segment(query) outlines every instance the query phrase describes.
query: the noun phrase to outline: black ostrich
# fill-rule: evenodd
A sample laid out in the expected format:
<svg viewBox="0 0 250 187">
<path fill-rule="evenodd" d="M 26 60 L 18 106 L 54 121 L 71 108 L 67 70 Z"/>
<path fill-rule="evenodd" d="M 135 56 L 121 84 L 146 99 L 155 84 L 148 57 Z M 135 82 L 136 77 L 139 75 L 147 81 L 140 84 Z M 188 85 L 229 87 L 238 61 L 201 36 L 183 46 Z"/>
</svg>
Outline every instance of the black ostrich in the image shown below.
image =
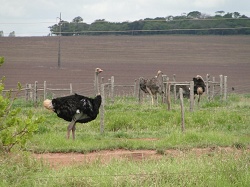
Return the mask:
<svg viewBox="0 0 250 187">
<path fill-rule="evenodd" d="M 70 122 L 67 129 L 67 138 L 69 139 L 70 135 L 70 131 L 72 131 L 72 136 L 74 140 L 75 138 L 75 126 L 77 122 L 82 123 L 86 123 L 96 119 L 97 115 L 98 115 L 100 106 L 102 101 L 101 95 L 98 95 L 94 98 L 89 98 L 81 95 L 75 94 L 76 95 L 71 95 L 69 96 L 56 98 L 51 100 L 47 99 L 44 102 L 44 107 L 55 112 L 57 116 L 65 120 Z"/>
<path fill-rule="evenodd" d="M 198 95 L 198 103 L 200 102 L 200 98 L 201 96 L 205 91 L 206 86 L 204 81 L 202 77 L 199 75 L 197 75 L 197 76 L 193 78 L 194 84 L 194 95 Z"/>
<path fill-rule="evenodd" d="M 150 79 L 144 79 L 142 76 L 140 79 L 140 83 L 139 81 L 140 88 L 143 92 L 148 93 L 150 94 L 152 101 L 152 105 L 154 105 L 154 100 L 158 99 L 157 98 L 157 93 L 161 94 L 161 95 L 163 94 L 162 83 L 162 77 L 159 75 L 162 75 L 162 73 L 160 70 L 158 71 L 156 76 Z"/>
</svg>

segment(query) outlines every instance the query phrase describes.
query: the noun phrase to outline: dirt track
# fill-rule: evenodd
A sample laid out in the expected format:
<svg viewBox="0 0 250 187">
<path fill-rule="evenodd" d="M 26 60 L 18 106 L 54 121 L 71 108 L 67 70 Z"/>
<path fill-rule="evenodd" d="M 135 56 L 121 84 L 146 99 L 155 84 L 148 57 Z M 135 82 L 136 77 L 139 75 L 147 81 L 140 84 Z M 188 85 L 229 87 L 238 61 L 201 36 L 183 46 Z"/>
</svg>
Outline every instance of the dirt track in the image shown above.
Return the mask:
<svg viewBox="0 0 250 187">
<path fill-rule="evenodd" d="M 112 150 L 114 151 L 107 150 L 96 152 L 84 154 L 74 153 L 57 153 L 37 154 L 33 154 L 33 157 L 37 159 L 41 159 L 47 163 L 53 168 L 57 168 L 72 165 L 87 164 L 92 163 L 96 161 L 100 161 L 102 163 L 107 163 L 113 160 L 123 160 L 127 159 L 128 160 L 139 161 L 147 159 L 161 159 L 164 155 L 166 158 L 177 157 L 184 157 L 188 154 L 193 154 L 197 156 L 214 154 L 214 153 L 223 155 L 224 154 L 233 153 L 237 155 L 242 153 L 242 150 L 238 150 L 233 148 L 227 147 L 218 147 L 216 148 L 194 148 L 190 150 L 182 151 L 184 150 L 177 150 L 171 149 L 167 150 L 161 154 L 159 154 L 154 150 L 136 150 L 132 151 L 128 150 Z M 250 151 L 249 149 L 246 151 Z"/>
<path fill-rule="evenodd" d="M 42 84 L 44 80 L 49 84 L 57 84 L 67 88 L 66 84 L 73 83 L 74 92 L 80 92 L 92 95 L 93 91 L 94 68 L 101 67 L 105 71 L 101 74 L 106 82 L 114 74 L 116 83 L 129 84 L 133 84 L 135 80 L 142 76 L 147 78 L 154 76 L 159 69 L 165 74 L 171 77 L 175 73 L 177 81 L 190 81 L 192 77 L 198 74 L 204 76 L 209 73 L 218 80 L 220 74 L 227 75 L 229 92 L 233 86 L 236 92 L 241 93 L 250 93 L 250 36 L 161 36 L 94 36 L 72 37 L 61 37 L 61 69 L 58 69 L 58 45 L 59 37 L 0 37 L 0 56 L 4 56 L 6 62 L 0 69 L 0 75 L 6 76 L 6 89 L 15 88 L 18 81 L 23 84 L 37 82 Z"/>
</svg>

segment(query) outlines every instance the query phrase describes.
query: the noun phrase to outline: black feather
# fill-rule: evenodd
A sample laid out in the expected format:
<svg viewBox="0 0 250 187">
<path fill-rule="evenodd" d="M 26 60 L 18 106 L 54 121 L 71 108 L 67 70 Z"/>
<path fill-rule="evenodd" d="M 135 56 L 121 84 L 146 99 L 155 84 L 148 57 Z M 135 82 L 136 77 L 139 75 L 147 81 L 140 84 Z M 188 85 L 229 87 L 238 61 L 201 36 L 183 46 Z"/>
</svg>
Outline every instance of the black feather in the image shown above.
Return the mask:
<svg viewBox="0 0 250 187">
<path fill-rule="evenodd" d="M 194 94 L 198 94 L 197 91 L 198 88 L 201 87 L 203 91 L 204 94 L 206 86 L 205 84 L 203 80 L 204 79 L 202 79 L 198 77 L 199 78 L 195 77 L 193 78 L 194 84 Z"/>
<path fill-rule="evenodd" d="M 65 120 L 71 122 L 76 113 L 80 113 L 84 116 L 75 122 L 83 123 L 86 123 L 95 119 L 97 116 L 99 112 L 99 108 L 101 104 L 102 99 L 100 95 L 98 95 L 94 98 L 89 98 L 81 95 L 75 94 L 76 95 L 71 95 L 69 96 L 56 98 L 52 100 L 52 103 L 54 111 L 57 115 L 59 117 Z"/>
</svg>

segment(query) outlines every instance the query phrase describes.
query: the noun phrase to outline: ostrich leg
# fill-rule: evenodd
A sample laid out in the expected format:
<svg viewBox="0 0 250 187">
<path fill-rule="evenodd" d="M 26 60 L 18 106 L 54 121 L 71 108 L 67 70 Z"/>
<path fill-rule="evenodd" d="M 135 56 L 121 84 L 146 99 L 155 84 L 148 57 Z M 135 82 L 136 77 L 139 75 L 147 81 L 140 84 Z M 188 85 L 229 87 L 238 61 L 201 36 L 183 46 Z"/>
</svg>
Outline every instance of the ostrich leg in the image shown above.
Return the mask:
<svg viewBox="0 0 250 187">
<path fill-rule="evenodd" d="M 152 103 L 153 106 L 154 104 L 154 99 L 153 95 L 151 91 L 147 86 L 146 88 L 151 97 Z"/>
<path fill-rule="evenodd" d="M 73 119 L 70 123 L 67 128 L 67 139 L 71 138 L 70 137 L 70 131 L 72 131 L 72 136 L 74 140 L 75 136 L 75 126 L 76 120 Z"/>
<path fill-rule="evenodd" d="M 72 131 L 72 137 L 74 141 L 75 138 L 75 131 L 76 127 L 75 127 L 77 120 L 78 120 L 84 115 L 81 113 L 76 113 L 72 119 L 72 120 L 68 126 L 67 129 L 67 136 L 68 140 L 70 136 L 70 131 Z"/>
</svg>

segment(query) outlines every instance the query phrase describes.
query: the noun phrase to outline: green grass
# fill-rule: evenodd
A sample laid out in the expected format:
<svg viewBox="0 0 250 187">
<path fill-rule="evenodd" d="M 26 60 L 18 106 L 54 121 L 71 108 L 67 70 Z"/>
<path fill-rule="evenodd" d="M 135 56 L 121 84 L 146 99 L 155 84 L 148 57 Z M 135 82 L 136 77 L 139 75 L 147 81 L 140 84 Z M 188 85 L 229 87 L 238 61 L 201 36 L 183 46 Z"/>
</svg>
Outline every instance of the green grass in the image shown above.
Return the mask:
<svg viewBox="0 0 250 187">
<path fill-rule="evenodd" d="M 250 101 L 247 97 L 231 95 L 226 103 L 218 100 L 207 102 L 204 99 L 199 108 L 195 108 L 194 112 L 189 112 L 189 102 L 185 100 L 185 132 L 181 132 L 181 120 L 180 107 L 178 103 L 172 105 L 172 111 L 167 111 L 165 105 L 151 106 L 146 103 L 139 105 L 132 99 L 118 98 L 114 104 L 107 104 L 105 107 L 105 124 L 104 133 L 100 135 L 100 121 L 99 117 L 94 121 L 87 124 L 77 124 L 76 135 L 76 140 L 66 140 L 66 131 L 68 123 L 57 117 L 54 113 L 38 108 L 39 114 L 46 116 L 44 124 L 39 127 L 37 132 L 26 148 L 34 152 L 83 152 L 83 153 L 108 149 L 164 149 L 186 147 L 184 146 L 193 147 L 226 146 L 232 146 L 239 144 L 246 148 L 249 144 L 250 126 L 250 117 L 249 113 Z M 158 140 L 153 142 L 147 141 L 140 141 L 144 138 L 153 138 Z"/>
<path fill-rule="evenodd" d="M 0 155 L 0 186 L 247 186 L 250 182 L 250 159 L 249 155 L 250 137 L 250 99 L 249 95 L 229 95 L 227 102 L 222 102 L 217 98 L 213 101 L 207 102 L 205 98 L 200 102 L 200 107 L 195 106 L 194 112 L 189 112 L 189 101 L 185 99 L 185 133 L 181 129 L 181 116 L 179 103 L 172 103 L 172 111 L 166 111 L 167 105 L 150 106 L 150 101 L 139 105 L 134 98 L 116 98 L 114 105 L 107 102 L 105 109 L 105 124 L 104 133 L 100 134 L 100 118 L 87 124 L 77 124 L 75 141 L 66 139 L 66 131 L 68 123 L 58 118 L 55 114 L 39 107 L 33 109 L 39 115 L 44 116 L 44 124 L 38 127 L 37 131 L 21 152 L 15 150 L 11 157 L 4 155 Z M 35 161 L 29 154 L 30 152 L 41 153 L 52 152 L 60 152 L 64 153 L 71 152 L 85 153 L 103 150 L 114 150 L 117 149 L 137 150 L 144 149 L 155 150 L 164 157 L 157 160 L 146 159 L 141 161 L 127 160 L 113 160 L 109 163 L 103 163 L 98 160 L 90 164 L 81 164 L 69 167 L 64 167 L 56 170 L 52 169 L 41 161 Z M 187 150 L 194 148 L 203 148 L 206 147 L 214 148 L 219 147 L 230 147 L 241 150 L 240 154 L 232 153 L 219 153 L 205 154 L 198 157 Z M 175 157 L 171 155 L 164 155 L 167 149 L 185 150 L 184 155 L 179 157 Z M 16 106 L 25 105 L 24 112 L 34 106 L 17 100 Z"/>
<path fill-rule="evenodd" d="M 165 155 L 159 160 L 146 159 L 141 161 L 137 161 L 128 159 L 120 160 L 113 159 L 108 163 L 103 163 L 99 160 L 88 164 L 84 163 L 52 170 L 41 162 L 30 159 L 28 155 L 16 156 L 11 159 L 5 158 L 4 163 L 1 163 L 0 176 L 0 186 L 59 186 L 134 186 L 219 186 L 248 186 L 250 182 L 249 171 L 249 167 L 250 161 L 249 152 L 244 151 L 238 154 L 234 153 L 221 152 L 216 154 L 206 154 L 198 156 L 189 152 L 185 152 L 180 156 Z"/>
</svg>

